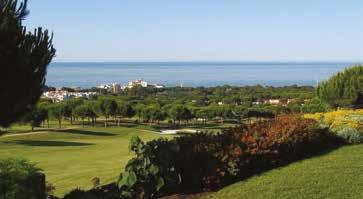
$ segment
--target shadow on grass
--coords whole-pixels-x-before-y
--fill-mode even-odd
[[[23,140],[18,140],[14,141],[9,141],[4,143],[12,144],[16,144],[29,146],[46,147],[70,147],[81,146],[85,146],[94,145],[89,143],[74,142],[56,141],[41,141]]]
[[[114,136],[116,135],[108,132],[99,132],[91,131],[76,129],[66,129],[64,130],[58,130],[56,131],[61,132],[73,134],[85,135],[92,136]]]

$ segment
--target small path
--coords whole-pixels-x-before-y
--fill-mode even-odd
[[[54,131],[58,131],[57,130],[61,132],[67,130],[78,129],[75,127],[71,128],[67,128],[59,129],[49,129],[42,131],[38,131],[22,133],[8,133],[1,136],[0,135],[0,139],[2,137],[15,137],[19,136],[32,135],[45,134],[50,133]]]
[[[159,134],[160,136],[160,132],[156,131],[143,129],[139,129],[140,131],[150,133]]]

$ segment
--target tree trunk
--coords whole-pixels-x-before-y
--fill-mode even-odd
[[[73,125],[73,117],[71,115],[70,120],[71,125]]]
[[[84,119],[82,117],[82,128],[84,128]]]
[[[49,121],[49,119],[47,119],[47,124],[48,130],[50,128]]]
[[[34,130],[34,126],[31,126],[31,130],[33,133]]]
[[[108,118],[106,116],[105,123],[105,127],[106,129],[108,125],[107,120]]]
[[[58,120],[59,124],[59,128],[61,129],[62,128],[61,124],[61,120]]]

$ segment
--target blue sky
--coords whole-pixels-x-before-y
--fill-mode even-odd
[[[228,0],[224,1],[210,0],[103,0],[29,0],[30,14],[25,23],[29,27],[43,26],[55,32],[55,38],[54,42],[57,49],[57,61],[363,61],[363,0],[306,0],[302,1],[280,0],[269,1],[265,0],[246,1]]]

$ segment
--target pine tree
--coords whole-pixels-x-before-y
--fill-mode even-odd
[[[47,30],[43,31],[42,28],[35,29],[33,33],[27,31],[22,22],[28,14],[27,5],[27,0],[20,2],[16,0],[0,0],[0,89],[0,125],[5,127],[18,120],[33,109],[34,106],[41,96],[43,88],[45,85],[45,78],[47,66],[55,55],[55,49],[53,48],[52,41],[53,36]]]
[[[361,107],[363,106],[362,100],[363,94],[363,66],[356,66],[345,69],[344,71],[338,73],[326,81],[321,83],[317,88],[317,94],[319,98],[328,103],[334,107],[350,106]]]

